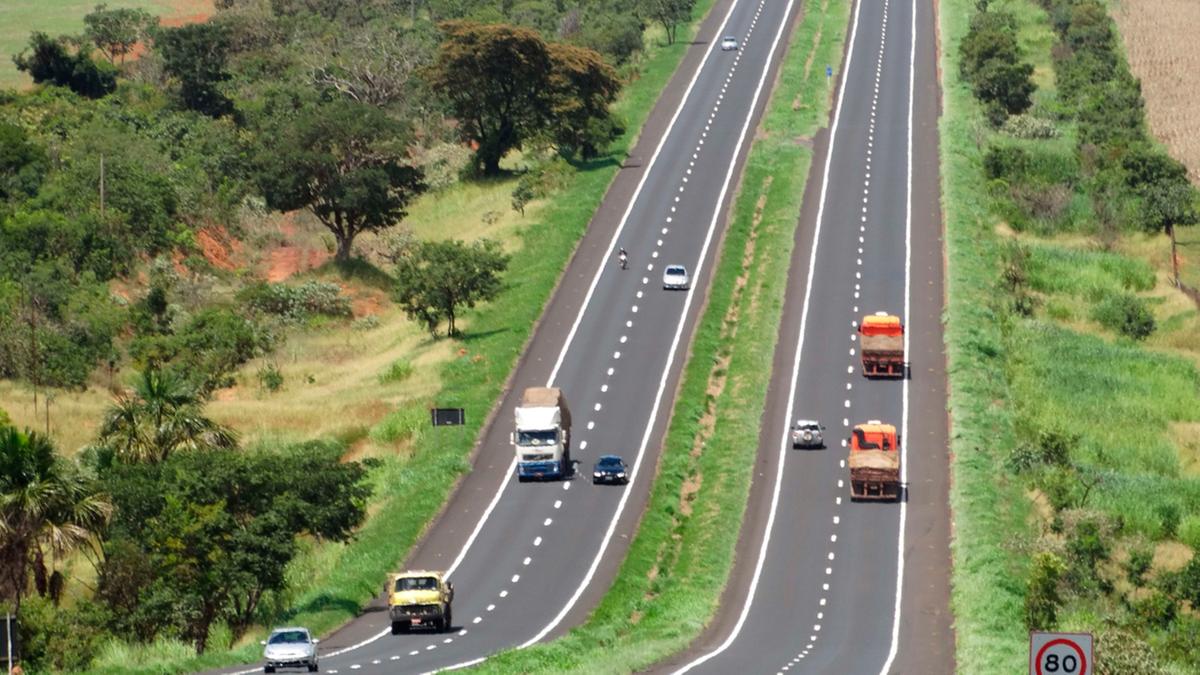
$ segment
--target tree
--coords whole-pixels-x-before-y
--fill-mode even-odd
[[[336,260],[343,262],[349,260],[354,239],[363,232],[381,231],[393,226],[404,216],[406,207],[424,188],[421,171],[405,162],[406,129],[376,107],[345,100],[336,100],[323,104],[306,106],[293,114],[277,114],[268,124],[259,153],[258,181],[269,206],[282,210],[308,208],[334,236],[337,243]]]
[[[623,130],[608,108],[615,100],[620,89],[620,81],[615,71],[594,50],[557,43],[550,43],[549,50],[552,62],[551,85],[554,96],[552,112],[555,141],[562,150],[577,151],[586,160],[599,155]]]
[[[45,556],[47,552],[60,556],[90,541],[103,527],[112,513],[111,503],[92,480],[82,474],[78,468],[59,457],[49,439],[34,432],[21,432],[11,426],[0,427],[0,596],[19,607],[32,573],[39,594],[55,597],[62,587],[62,574],[48,570]]]
[[[435,337],[438,327],[444,318],[448,323],[447,333],[452,336],[457,334],[456,317],[459,306],[474,307],[476,303],[494,298],[501,288],[500,274],[506,269],[508,258],[501,250],[497,242],[486,240],[477,241],[470,245],[458,240],[416,243],[410,254],[401,260],[396,269],[396,285],[395,298],[410,318],[421,321]]]
[[[231,78],[226,68],[230,47],[230,37],[227,28],[222,24],[210,22],[160,29],[156,39],[156,47],[163,57],[165,72],[179,79],[180,85],[179,95],[182,102],[187,108],[215,118],[230,114],[233,110],[233,103],[220,89],[220,84]]]
[[[578,151],[586,157],[594,156],[622,130],[607,108],[620,88],[615,72],[592,50],[561,44],[547,44],[532,30],[505,25],[487,25],[452,20],[441,25],[445,37],[437,61],[428,73],[432,88],[448,100],[463,138],[477,144],[476,168],[489,175],[497,175],[502,157],[535,137],[555,142],[565,151]]]
[[[206,649],[210,627],[219,620],[228,623],[237,639],[252,622],[263,596],[286,589],[288,568],[297,551],[296,537],[303,534],[330,541],[347,541],[365,517],[370,487],[364,483],[367,468],[358,462],[342,462],[343,445],[316,441],[275,452],[181,452],[156,465],[116,465],[105,475],[118,510],[105,545],[106,559],[100,574],[99,597],[112,609],[118,632],[148,640],[163,632],[190,640],[199,653]]]
[[[1052,630],[1057,624],[1057,611],[1062,602],[1058,590],[1059,580],[1066,570],[1066,566],[1059,557],[1052,553],[1045,552],[1035,555],[1025,600],[1025,623],[1028,630]]]
[[[676,38],[678,25],[690,21],[695,5],[695,0],[644,0],[643,11],[651,18],[662,25],[667,35],[668,44],[673,44]]]
[[[237,446],[237,436],[233,431],[204,416],[200,399],[182,378],[172,373],[146,368],[132,391],[121,396],[107,412],[101,426],[99,440],[102,446],[111,450],[118,459],[131,463],[161,463],[174,453],[182,450],[231,449]]]
[[[73,53],[68,49],[63,38],[53,39],[43,32],[35,32],[30,36],[29,47],[12,59],[19,70],[29,73],[36,84],[48,83],[69,88],[80,95],[94,99],[103,97],[116,89],[115,70],[110,64],[97,64],[86,54],[81,52]]]
[[[1032,82],[1033,65],[1025,62],[1010,62],[994,59],[985,63],[974,76],[974,95],[986,105],[996,107],[1008,115],[1024,113],[1032,104],[1031,97],[1037,86]]]
[[[125,57],[137,43],[144,40],[148,29],[157,22],[157,18],[142,9],[128,8],[108,9],[106,4],[95,5],[94,11],[84,16],[85,30],[85,37],[103,53],[110,63],[115,65],[118,56],[123,64]]]
[[[315,57],[310,67],[314,83],[321,87],[330,88],[355,101],[381,107],[400,106],[420,108],[420,100],[414,96],[414,74],[430,64],[436,47],[435,37],[429,31],[396,29],[389,26],[369,27],[353,32],[345,41],[339,41],[329,54]]]
[[[547,129],[552,97],[549,85],[552,67],[551,57],[544,41],[533,30],[505,25],[487,25],[462,21],[451,21],[440,24],[445,37],[429,78],[433,89],[448,100],[463,138],[478,144],[476,155],[477,166],[487,175],[499,174],[499,162],[510,150],[520,148],[523,142]]]
[[[22,128],[6,122],[0,122],[0,201],[29,197],[35,194],[47,169],[47,159],[44,150],[30,139]]]

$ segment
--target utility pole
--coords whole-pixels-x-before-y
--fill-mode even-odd
[[[1174,279],[1174,284],[1177,288],[1181,287],[1179,260],[1177,250],[1177,245],[1175,227],[1173,224],[1168,226],[1168,232],[1170,236],[1171,250],[1171,256]]]
[[[8,675],[12,675],[13,671],[13,655],[12,627],[12,613],[6,612],[5,628],[6,636],[6,662]]]
[[[104,155],[101,153],[99,160],[99,186],[100,208],[100,214],[103,221],[105,212],[105,170]]]

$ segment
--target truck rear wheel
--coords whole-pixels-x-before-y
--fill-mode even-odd
[[[394,621],[391,624],[391,635],[397,635],[402,634],[405,630],[406,625],[402,622]]]

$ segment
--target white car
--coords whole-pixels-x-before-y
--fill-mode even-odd
[[[319,672],[317,648],[318,639],[312,637],[307,628],[298,627],[287,627],[274,629],[266,640],[260,642],[264,647],[264,673],[273,673],[279,668],[306,668],[308,672]]]
[[[690,279],[686,269],[683,265],[673,264],[665,267],[663,275],[663,288],[669,290],[688,290],[690,283]]]
[[[722,51],[738,50],[738,40],[733,36],[725,36],[721,42],[721,47]]]
[[[793,448],[820,448],[824,447],[823,435],[822,431],[826,428],[818,422],[813,420],[797,420],[792,427],[791,436]]]

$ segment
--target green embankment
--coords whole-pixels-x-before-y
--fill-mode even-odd
[[[944,114],[941,122],[942,174],[948,257],[946,335],[951,386],[954,538],[953,604],[957,636],[957,662],[961,673],[1022,673],[1029,655],[1024,603],[1032,553],[1049,552],[1064,561],[1066,572],[1057,589],[1062,599],[1055,628],[1096,633],[1100,673],[1195,672],[1183,656],[1194,643],[1196,621],[1181,615],[1165,623],[1142,604],[1184,559],[1190,532],[1184,523],[1200,520],[1200,478],[1181,461],[1181,429],[1195,428],[1200,416],[1200,378],[1195,367],[1197,310],[1165,286],[1165,274],[1136,253],[1145,236],[1134,232],[1103,232],[1098,226],[1091,186],[1077,151],[1077,129],[1070,110],[1058,97],[1051,51],[1055,40],[1046,12],[1028,0],[991,1],[990,10],[1007,10],[1016,15],[1024,57],[1037,67],[1033,115],[1054,122],[1059,138],[1023,139],[989,128],[959,71],[958,46],[978,5],[974,0],[943,0],[940,4]],[[1021,218],[1007,185],[986,181],[982,157],[992,143],[1024,148],[1034,159],[1034,170],[1072,187],[1069,199],[1053,218]],[[1155,334],[1141,343],[1115,334],[1097,316],[1116,297],[1133,297],[1149,306],[1157,321]],[[1059,465],[1017,470],[1022,459],[1055,445],[1049,438],[1065,440],[1068,454]],[[1155,552],[1143,582],[1131,582],[1127,567],[1131,550]],[[1100,538],[1088,538],[1085,525],[1099,527]],[[1029,300],[1020,304],[1014,286]]]
[[[564,190],[552,196],[552,203],[523,231],[521,247],[539,254],[521,257],[520,273],[506,276],[507,288],[500,298],[471,312],[458,356],[444,367],[442,392],[434,398],[441,406],[466,408],[467,426],[455,429],[425,430],[427,412],[423,409],[399,409],[370,432],[386,440],[412,439],[411,455],[386,458],[373,477],[376,493],[369,520],[349,546],[325,546],[302,570],[298,565],[289,571],[293,588],[299,589],[278,621],[306,626],[321,635],[353,618],[377,592],[385,575],[400,563],[443,504],[460,476],[468,470],[472,445],[514,365],[579,240],[664,86],[677,68],[712,0],[699,0],[692,23],[671,46],[652,44],[636,79],[626,87],[616,107],[628,131],[612,146],[610,156],[582,165]],[[200,657],[188,656],[186,648],[173,643],[137,649],[113,643],[97,658],[95,672],[171,672],[191,671],[253,661],[261,655],[257,634],[251,634],[232,650],[214,650]],[[221,644],[221,634],[215,634],[209,644]]]
[[[747,499],[802,197],[812,156],[809,142],[827,118],[831,91],[824,73],[825,64],[838,65],[849,17],[847,0],[821,0],[806,7],[748,159],[704,314],[694,340],[646,512],[612,587],[586,622],[561,639],[522,650],[508,651],[475,668],[487,673],[625,673],[644,668],[686,647],[713,617],[733,563],[735,547]]]

